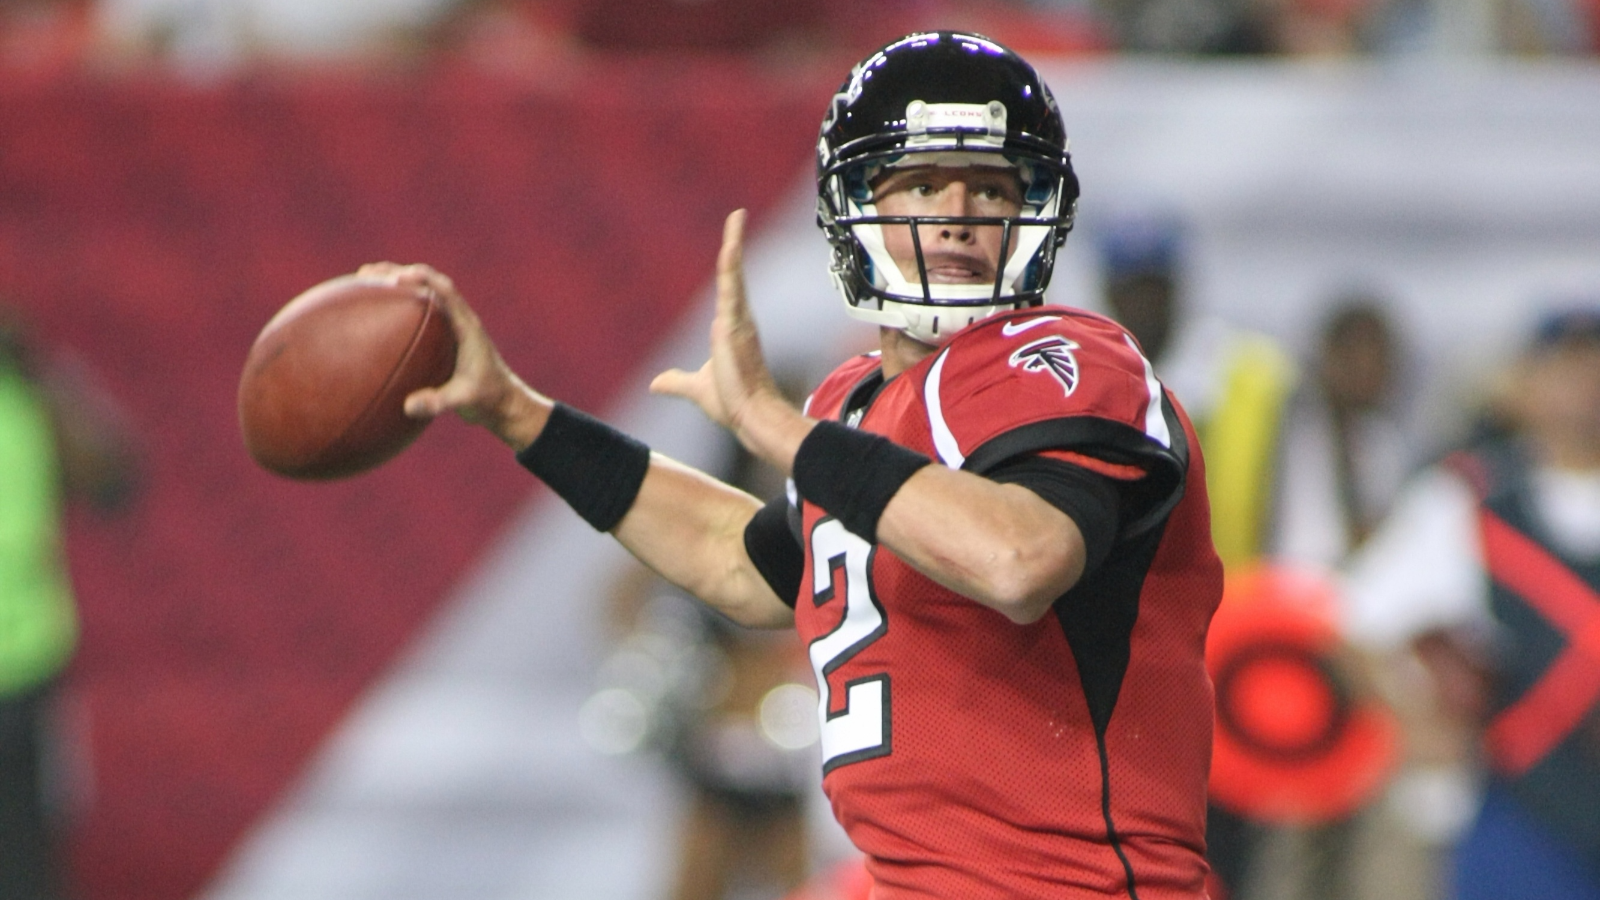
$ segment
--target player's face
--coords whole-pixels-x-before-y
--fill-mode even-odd
[[[955,167],[930,165],[890,169],[875,186],[874,199],[878,213],[883,216],[1012,217],[1021,212],[1022,188],[1014,169],[982,166]],[[930,284],[992,284],[1001,266],[1003,230],[1000,226],[948,224],[919,224],[918,234]],[[885,247],[909,282],[917,285],[921,280],[910,226],[884,225]]]

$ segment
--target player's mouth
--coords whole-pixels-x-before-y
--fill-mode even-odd
[[[948,253],[936,253],[929,255],[926,261],[926,269],[928,281],[935,284],[968,284],[993,282],[993,267],[987,261],[980,258]]]

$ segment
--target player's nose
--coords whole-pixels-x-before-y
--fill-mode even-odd
[[[939,193],[937,199],[937,215],[955,217],[971,216],[976,214],[972,206],[972,195],[963,181],[958,179],[950,182]],[[964,223],[944,223],[939,226],[941,239],[967,242],[973,239],[972,227]]]

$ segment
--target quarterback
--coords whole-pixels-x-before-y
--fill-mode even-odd
[[[428,267],[375,264],[363,270],[444,298],[461,343],[453,379],[407,398],[407,413],[424,418],[451,410],[491,430],[596,529],[608,532],[654,570],[744,625],[796,628],[808,647],[819,691],[825,787],[839,821],[866,857],[877,900],[1090,897],[1203,898],[1203,827],[1213,712],[1202,648],[1221,590],[1221,566],[1211,545],[1201,457],[1190,422],[1123,327],[1094,313],[1043,304],[1056,253],[1072,226],[1078,190],[1056,101],[1029,64],[979,35],[938,32],[903,37],[859,63],[825,109],[818,147],[818,220],[833,248],[832,272],[849,314],[880,326],[880,351],[844,361],[797,410],[782,397],[767,369],[742,285],[743,212],[729,215],[720,254],[710,359],[698,370],[661,373],[651,390],[688,399],[791,480],[788,495],[763,503],[529,387],[510,371],[450,279]]]

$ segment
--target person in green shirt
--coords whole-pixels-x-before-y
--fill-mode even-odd
[[[111,407],[68,368],[48,365],[34,349],[13,317],[0,308],[0,897],[46,900],[59,896],[60,887],[41,778],[51,694],[76,645],[78,623],[62,547],[62,506],[65,497],[82,496],[101,506],[115,505],[127,497],[132,486],[131,444]]]

